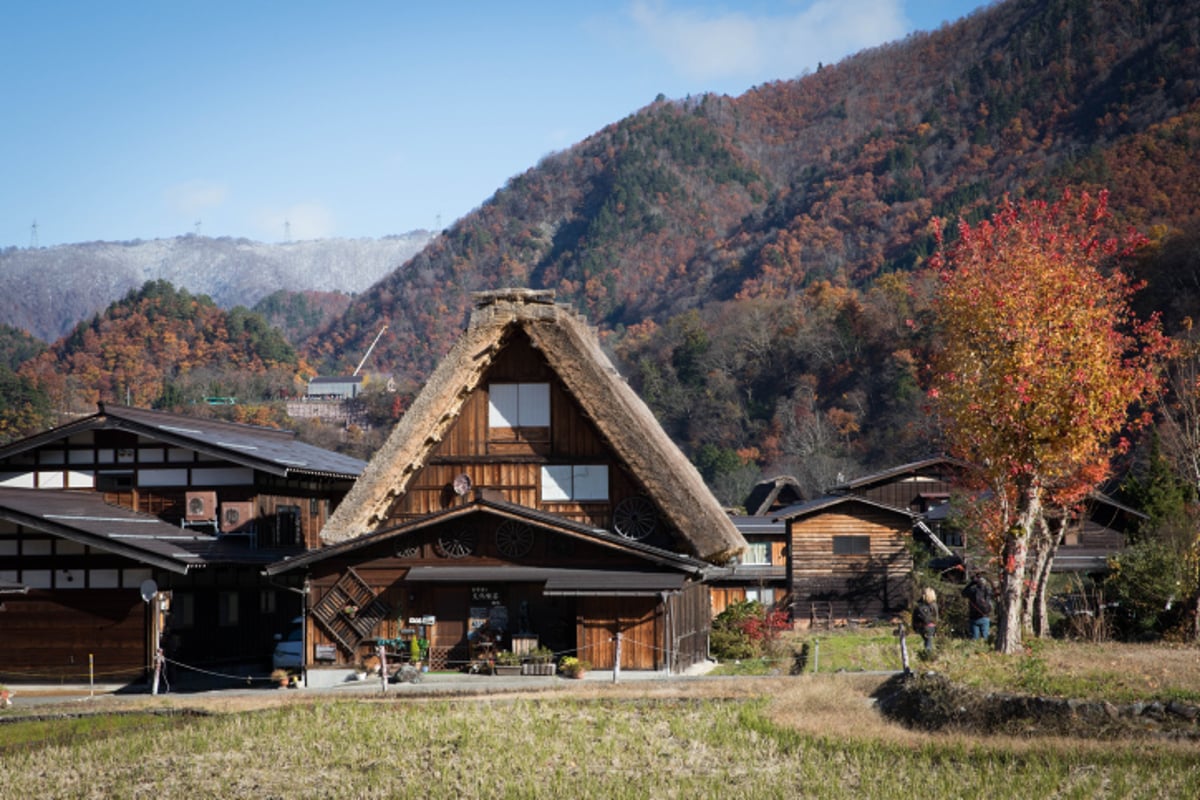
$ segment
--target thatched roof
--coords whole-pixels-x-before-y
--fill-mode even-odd
[[[492,363],[514,331],[524,331],[620,460],[684,537],[690,555],[720,563],[743,551],[745,542],[691,464],[662,429],[647,406],[627,384],[601,349],[596,335],[579,315],[567,307],[554,303],[554,292],[513,289],[475,294],[476,307],[465,330],[321,532],[323,541],[331,544],[366,534],[383,525],[394,499],[405,492],[412,479],[454,423],[468,397],[477,389]]]

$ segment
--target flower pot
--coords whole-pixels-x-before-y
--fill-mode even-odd
[[[498,676],[517,676],[522,674],[522,665],[518,664],[514,665],[505,664],[505,665],[498,664],[494,666],[494,674]]]

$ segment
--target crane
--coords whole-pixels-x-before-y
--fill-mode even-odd
[[[378,333],[354,371],[353,370],[352,377],[357,375],[363,366],[385,331],[386,331],[388,326],[385,324]]]

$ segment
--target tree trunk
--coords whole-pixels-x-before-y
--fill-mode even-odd
[[[1022,642],[1023,602],[1025,598],[1026,563],[1029,543],[1036,522],[1041,514],[1041,497],[1040,484],[1034,479],[1021,488],[1018,493],[1020,506],[1016,524],[1009,527],[1005,534],[1001,568],[1000,604],[995,647],[997,651],[1006,654],[1020,653]]]
[[[1032,616],[1030,628],[1036,637],[1045,638],[1050,635],[1047,603],[1048,585],[1057,551],[1065,537],[1069,509],[1062,509],[1062,524],[1056,532],[1050,529],[1043,513],[1039,525],[1039,539],[1042,543],[1039,548],[1038,559],[1033,575],[1035,580],[1032,601],[1028,605],[1032,606]]]
[[[1013,526],[1006,532],[1004,545],[995,648],[999,653],[1014,654],[1020,651],[1021,646],[1022,616],[1022,591],[1025,575],[1025,568],[1027,549],[1027,533],[1019,526]]]

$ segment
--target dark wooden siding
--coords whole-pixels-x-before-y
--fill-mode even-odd
[[[499,354],[477,389],[464,402],[461,413],[433,451],[429,461],[412,477],[406,493],[389,509],[389,521],[397,524],[470,501],[454,492],[454,480],[465,473],[472,488],[492,490],[509,502],[549,512],[580,523],[611,529],[613,510],[619,502],[643,491],[613,454],[598,430],[522,333]],[[488,428],[488,386],[494,382],[544,382],[550,385],[550,428]],[[543,501],[541,472],[544,465],[604,465],[608,471],[608,499],[600,501]],[[662,524],[646,542],[674,550],[678,532]]]
[[[872,618],[896,613],[908,606],[912,561],[906,545],[910,531],[907,517],[860,504],[843,504],[831,510],[789,522],[793,619],[802,626],[815,615],[832,614],[833,619]],[[868,537],[868,551],[862,554],[834,555],[834,539],[838,536]]]
[[[89,677],[89,656],[93,657],[96,681],[107,682],[141,678],[148,662],[147,637],[147,606],[135,590],[114,589],[74,591],[31,591],[25,595],[7,595],[3,597],[5,610],[0,615],[0,673],[5,682],[86,682]]]

